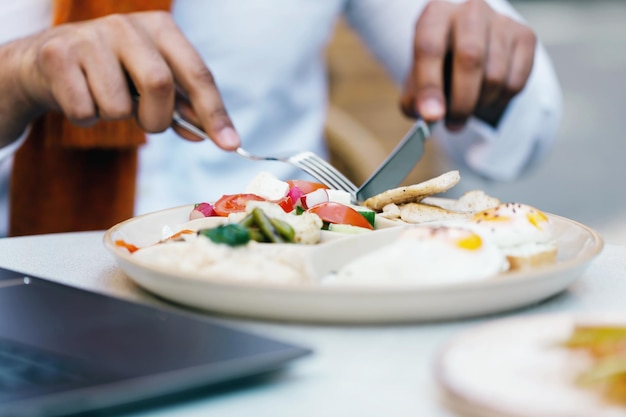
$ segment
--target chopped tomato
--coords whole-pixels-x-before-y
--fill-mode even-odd
[[[277,204],[282,208],[285,213],[289,213],[294,210],[294,202],[293,202],[291,197],[290,196],[286,196],[279,200],[271,201],[276,204]]]
[[[226,217],[231,213],[245,211],[246,203],[249,201],[266,201],[266,199],[255,194],[243,193],[230,195],[223,195],[219,200],[214,203],[214,211],[220,216]]]
[[[287,180],[286,182],[288,183],[290,188],[295,187],[301,190],[304,195],[321,188],[326,189],[330,188],[323,184],[315,182],[303,180]]]
[[[171,241],[182,240],[182,236],[186,234],[195,234],[196,232],[192,230],[188,229],[184,229],[172,235],[166,239],[164,240],[167,241]]]
[[[116,246],[125,248],[131,253],[133,253],[139,249],[138,247],[132,244],[128,243],[121,239],[119,239],[114,242]]]
[[[338,203],[329,201],[318,204],[308,209],[307,211],[318,215],[324,222],[339,224],[347,224],[355,226],[373,229],[372,225],[368,221],[364,216],[354,209],[348,206]]]

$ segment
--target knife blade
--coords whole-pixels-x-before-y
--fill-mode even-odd
[[[431,136],[431,129],[429,125],[420,118],[403,138],[389,155],[377,169],[361,186],[356,192],[355,197],[358,202],[362,202],[371,197],[389,189],[396,188],[406,177],[423,155],[425,139]]]

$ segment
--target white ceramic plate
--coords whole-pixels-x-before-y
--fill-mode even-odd
[[[436,379],[446,395],[448,405],[465,416],[504,417],[626,417],[626,408],[609,404],[594,391],[577,386],[574,382],[577,375],[589,365],[589,360],[585,355],[562,348],[558,344],[567,338],[576,322],[615,323],[626,323],[626,315],[600,314],[582,316],[564,315],[539,315],[498,320],[469,330],[456,337],[440,351],[435,364]]]
[[[122,270],[139,285],[159,296],[181,304],[214,312],[265,319],[316,322],[359,323],[409,322],[460,318],[517,308],[544,299],[560,292],[580,276],[591,260],[601,251],[603,243],[598,234],[584,225],[558,216],[550,215],[559,249],[559,261],[553,265],[524,272],[515,273],[485,281],[428,288],[412,286],[393,287],[333,286],[314,284],[278,284],[234,281],[224,277],[197,277],[141,263],[125,250],[115,245],[115,240],[119,239],[143,247],[163,239],[162,230],[168,228],[174,230],[187,219],[192,206],[184,206],[136,217],[114,226],[105,234],[104,242]],[[334,268],[354,255],[354,242],[374,248],[396,231],[380,231],[336,240],[312,247],[303,247],[302,251],[315,275],[321,272],[315,268]]]

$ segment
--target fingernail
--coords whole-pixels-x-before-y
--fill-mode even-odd
[[[432,98],[428,98],[420,103],[419,112],[422,117],[432,120],[441,118],[444,114],[445,109],[440,101],[436,99]]]
[[[234,129],[230,127],[226,127],[218,132],[218,140],[221,145],[228,148],[237,148],[240,144],[240,137]]]

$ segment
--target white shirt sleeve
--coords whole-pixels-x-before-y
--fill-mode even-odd
[[[0,147],[0,163],[4,161],[14,154],[26,139],[31,128],[27,128],[18,138],[4,146]]]
[[[447,131],[440,122],[435,129],[433,136],[456,162],[480,175],[494,180],[509,181],[518,177],[545,155],[556,137],[562,113],[562,93],[553,66],[543,46],[539,44],[536,51],[533,69],[524,90],[512,100],[496,129],[473,117],[463,131],[454,133]],[[416,20],[428,1],[396,0],[392,3],[385,0],[353,0],[346,9],[347,19],[389,71],[399,84],[403,82],[411,63],[413,31]],[[494,10],[521,21],[522,19],[509,3],[504,0],[487,0]]]

